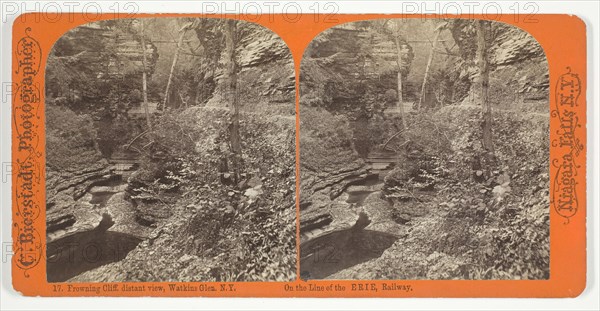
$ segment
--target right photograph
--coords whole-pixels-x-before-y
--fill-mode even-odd
[[[329,29],[316,36],[303,55],[300,76],[300,277],[304,280],[317,279],[350,280],[413,279],[435,280],[456,279],[481,280],[550,279],[549,204],[549,72],[545,53],[534,37],[517,27],[499,22],[470,19],[381,19],[347,23]]]

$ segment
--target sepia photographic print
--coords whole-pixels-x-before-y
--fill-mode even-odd
[[[453,279],[483,280],[494,279],[548,279],[550,275],[549,212],[549,74],[545,52],[533,37],[519,28],[500,22],[464,19],[382,19],[352,22],[333,27],[319,34],[304,52],[300,75],[300,153],[301,175],[300,215],[300,279],[362,280]]]
[[[594,267],[591,263],[590,173],[589,117],[590,79],[589,27],[585,18],[566,14],[524,15],[428,15],[391,13],[356,14],[288,13],[225,14],[175,13],[160,14],[80,14],[28,13],[9,23],[11,54],[9,90],[11,152],[5,185],[12,208],[5,211],[12,242],[4,244],[9,291],[22,302],[32,297],[179,297],[257,298],[504,298],[589,297]],[[136,301],[126,299],[119,303],[149,309]]]
[[[69,30],[54,44],[47,62],[45,94],[46,148],[46,198],[47,282],[266,281],[290,281],[296,278],[295,135],[295,76],[292,57],[285,43],[270,30],[249,22],[215,18],[158,18],[121,19],[92,22]]]

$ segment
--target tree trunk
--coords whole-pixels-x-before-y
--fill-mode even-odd
[[[145,112],[147,127],[150,131],[152,129],[150,117],[149,106],[147,95],[147,67],[146,50],[145,37],[144,24],[144,20],[140,18],[141,34],[142,56],[142,65],[143,69],[142,76],[142,87],[143,103]]]
[[[394,40],[397,52],[397,64],[398,68],[397,77],[397,88],[398,98],[397,107],[399,111],[401,117],[403,129],[407,129],[407,124],[404,109],[402,89],[402,55],[400,41],[397,36]]]
[[[240,181],[241,159],[241,141],[239,131],[239,104],[237,96],[237,67],[235,50],[237,38],[236,37],[236,20],[228,20],[226,23],[226,59],[228,60],[227,69],[227,90],[230,106],[231,116],[229,128],[230,128],[230,144],[232,155],[232,164],[234,179],[236,183]]]
[[[489,66],[487,57],[486,34],[486,28],[487,22],[482,20],[476,21],[477,39],[477,60],[479,68],[481,92],[481,98],[483,111],[482,130],[482,141],[483,147],[490,157],[493,157],[494,153],[492,130],[492,108],[488,97],[489,79]]]
[[[172,64],[170,71],[164,96],[163,107],[164,109],[165,107],[166,109],[169,96],[170,86],[171,88],[172,79],[174,72],[184,40],[185,35],[191,24],[189,24],[185,26],[180,30],[180,35],[178,40],[175,54],[173,59]]]
[[[441,31],[442,29],[442,25],[441,25],[436,28],[436,32],[434,36],[432,47],[425,70],[421,91],[421,95],[417,106],[417,110],[420,110],[425,99],[426,93],[426,85],[428,76],[432,62],[433,58]]]

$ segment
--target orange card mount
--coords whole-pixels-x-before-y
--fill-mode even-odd
[[[477,21],[483,16],[333,15],[302,15],[293,23],[279,15],[264,16],[138,15],[116,20],[114,15],[87,16],[75,14],[57,20],[36,13],[21,15],[14,23],[13,44],[13,238],[13,288],[27,296],[200,296],[223,297],[575,297],[584,290],[586,270],[586,27],[577,16],[537,14],[535,23],[522,22],[510,15],[485,23]],[[430,179],[403,175],[411,156],[430,154],[445,139],[454,142],[452,164],[469,159],[473,175],[444,165],[448,175],[427,174],[433,180],[463,176],[465,181],[430,183],[436,194],[422,185]],[[152,164],[168,160],[174,147],[179,152],[219,154],[206,167],[183,167],[187,163],[208,163],[205,159],[183,160],[154,188],[142,182]],[[456,145],[470,123],[479,132],[491,123],[496,157],[483,137]],[[379,129],[386,142],[368,136],[369,121],[349,117],[351,111],[388,125]],[[127,143],[147,160],[117,162],[114,155]],[[179,182],[186,170],[216,177],[202,185]],[[352,171],[337,179],[310,171],[319,167],[324,172],[337,162]],[[434,138],[418,137],[420,143],[410,143],[410,122],[436,134]],[[107,135],[98,129],[116,129],[117,119],[129,124],[140,138],[117,132]],[[203,131],[190,129],[189,117],[210,113],[212,121],[222,118],[228,122],[201,121]],[[531,63],[536,44],[518,45],[531,36],[538,43],[547,62]],[[82,47],[74,29],[103,38]],[[406,150],[401,161],[385,159],[385,149]],[[117,240],[128,245],[114,246],[118,259],[98,256]],[[510,99],[524,104],[519,106],[501,103],[506,87],[513,89]],[[526,147],[528,137],[542,131],[541,145]],[[179,37],[162,38],[160,30],[176,26]],[[90,104],[96,96],[115,97],[113,104]],[[73,64],[87,57],[94,64],[73,72]],[[129,82],[134,75],[138,80],[113,90],[115,77]],[[341,139],[351,137],[348,151],[328,138]],[[76,156],[95,158],[94,163],[60,166],[77,162]],[[114,42],[107,54],[98,49],[110,37]],[[118,21],[131,23],[117,31],[107,33]],[[466,189],[477,194],[470,198],[452,195]],[[261,62],[264,55],[272,55],[268,70]],[[400,196],[404,178],[410,179],[410,187]],[[183,142],[161,150],[163,141]],[[426,214],[417,212],[409,207],[428,206]],[[366,109],[361,108],[364,102],[384,104]],[[131,212],[117,209],[118,204],[130,204]],[[197,53],[204,60],[185,65]],[[261,104],[234,104],[244,98]],[[450,230],[464,222],[463,234]],[[241,153],[234,142],[241,131]],[[240,38],[249,32],[256,35],[256,40]],[[506,225],[527,226],[511,232]],[[505,154],[519,162],[505,164]],[[269,116],[261,120],[250,109]],[[492,110],[486,125],[486,104]],[[498,161],[507,165],[487,170]],[[460,74],[451,64],[463,64]],[[227,97],[231,88],[240,96]],[[340,130],[328,132],[327,123]],[[267,145],[277,139],[281,147]],[[145,126],[156,129],[144,135]],[[215,66],[211,74],[204,66]],[[89,131],[72,131],[90,126]],[[243,52],[250,45],[255,52]]]

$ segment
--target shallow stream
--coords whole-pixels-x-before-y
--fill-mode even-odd
[[[384,232],[364,229],[356,225],[350,228],[326,233],[302,243],[300,248],[301,256],[300,262],[302,279],[323,279],[337,272],[381,256],[385,250],[391,246],[399,238],[392,234]],[[345,202],[349,204],[348,208],[360,207],[366,209],[370,207],[364,205],[366,198],[373,193],[381,191],[383,184],[383,178],[395,163],[396,159],[395,153],[375,153],[371,162],[369,158],[365,159],[370,166],[372,175],[358,182],[354,182],[345,189],[347,196]],[[361,221],[371,221],[366,218]]]
[[[75,276],[103,265],[121,260],[142,241],[141,239],[124,233],[112,232],[108,230],[114,223],[110,215],[104,214],[99,226],[92,231],[79,232],[49,243],[47,247],[47,278],[48,282],[63,282]]]

